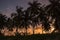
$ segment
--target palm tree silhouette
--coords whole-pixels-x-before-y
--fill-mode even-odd
[[[0,14],[0,33],[2,36],[1,31],[1,29],[5,27],[6,25],[6,20],[7,22],[6,17],[7,19],[6,15]]]
[[[11,29],[15,26],[13,26],[13,22],[11,18],[7,18],[6,27],[11,31],[13,30]]]
[[[44,6],[40,7],[40,12],[38,17],[40,21],[41,22],[43,27],[42,28],[46,31],[48,31],[50,29],[50,25],[47,17],[48,17],[44,8]]]
[[[4,27],[6,24],[6,17],[7,19],[6,15],[4,15],[0,14],[0,29]]]
[[[11,17],[13,21],[13,26],[14,26],[17,28],[16,33],[19,27],[21,28],[22,18],[23,11],[21,10],[24,8],[20,7],[19,9],[17,5],[16,7],[16,12],[18,13],[13,13],[12,12]]]
[[[59,12],[60,14],[60,5],[59,0],[49,0],[51,4],[47,6],[46,7],[48,14],[48,15],[52,17],[52,19],[55,19],[55,25],[54,23],[55,27],[55,28],[54,32],[56,30],[60,30],[59,23],[60,23],[59,19],[60,21],[59,17],[60,19],[59,15],[60,16]]]
[[[11,16],[13,20],[13,24],[16,26],[20,27],[21,28],[26,28],[26,35],[27,33],[27,28],[29,25],[30,23],[31,25],[30,18],[30,17],[27,10],[22,11],[22,7],[18,8],[18,5],[17,7],[17,11],[16,9],[17,13],[12,13]]]
[[[37,17],[39,14],[39,9],[41,4],[39,3],[37,2],[39,1],[34,1],[31,3],[32,2],[27,3],[31,6],[29,8],[28,6],[29,13],[31,17],[32,24],[33,28],[33,35],[34,33],[34,27],[37,26],[38,22],[38,18]]]

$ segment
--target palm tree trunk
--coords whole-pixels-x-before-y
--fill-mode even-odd
[[[18,27],[16,27],[16,34],[18,37]]]
[[[43,26],[42,28],[42,35],[43,33]]]
[[[34,33],[34,26],[33,28],[33,35]]]
[[[26,31],[25,35],[27,35],[27,29],[26,27]]]
[[[1,30],[0,28],[0,33],[2,36]]]

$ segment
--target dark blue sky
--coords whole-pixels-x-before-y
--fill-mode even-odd
[[[10,15],[13,11],[14,13],[16,9],[15,9],[17,5],[24,7],[25,10],[28,6],[28,2],[32,1],[31,2],[34,0],[0,0],[0,12],[1,12],[6,15],[9,16],[10,16]],[[45,4],[49,4],[48,0],[38,0],[40,3]]]

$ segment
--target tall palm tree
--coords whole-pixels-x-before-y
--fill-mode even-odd
[[[16,12],[18,13],[12,13],[11,16],[14,22],[12,22],[16,25],[14,26],[18,26],[19,27],[22,16],[23,13],[22,8],[21,6],[19,9],[17,5],[16,8]]]
[[[47,17],[48,17],[44,8],[44,6],[43,6],[41,7],[40,8],[40,12],[38,17],[40,21],[41,23],[42,21],[42,27],[43,25],[42,29],[45,29],[43,30],[48,31],[50,29],[50,25]]]
[[[51,4],[47,6],[46,7],[48,14],[48,15],[52,17],[52,19],[55,19],[55,30],[58,30],[56,29],[60,30],[59,23],[60,23],[59,19],[60,21],[59,17],[60,19],[59,15],[60,17],[60,5],[59,0],[49,0]]]
[[[13,27],[16,26],[17,26],[17,13],[13,13],[11,14],[12,24],[13,22]]]
[[[39,1],[34,1],[31,3],[32,2],[27,3],[31,6],[29,8],[28,6],[29,13],[31,17],[33,29],[33,35],[34,33],[34,28],[37,24],[38,22],[38,20],[37,16],[38,16],[40,11],[39,10],[41,4],[39,3],[37,2]]]
[[[1,29],[5,27],[6,25],[6,17],[7,19],[6,15],[0,14],[0,35],[1,33]]]
[[[43,25],[45,30],[48,30],[50,27],[49,27],[50,26],[46,15],[45,10],[43,10],[43,6],[42,7],[40,7],[41,4],[36,1],[33,1],[33,3],[29,3],[30,7],[28,9],[30,10],[30,13],[32,17],[31,18],[32,18],[32,25],[33,25],[33,28],[38,25],[37,24],[39,24],[39,22],[42,22]],[[34,31],[33,32],[34,33]],[[40,20],[40,21],[39,21]],[[34,29],[33,29],[34,30]]]
[[[30,22],[29,18],[30,20],[29,15],[27,10],[23,11],[22,10],[21,6],[19,9],[17,6],[17,11],[16,9],[17,13],[12,13],[11,15],[13,20],[13,24],[18,27],[22,28],[26,28],[26,34],[27,32],[27,27],[29,26]]]
[[[7,20],[6,24],[7,28],[11,31],[13,27],[13,22],[11,18],[7,18]]]
[[[6,24],[6,17],[7,19],[6,15],[0,14],[0,28],[3,28]]]
[[[26,36],[27,34],[27,29],[29,26],[30,24],[31,26],[31,16],[30,18],[29,14],[27,10],[25,10],[23,16],[22,14],[22,19],[20,24],[22,24],[19,26],[23,26],[21,27],[26,28]]]
[[[11,16],[13,23],[13,27],[14,25],[17,29],[16,32],[19,33],[17,31],[19,27],[21,27],[22,18],[23,10],[22,12],[22,7],[20,7],[16,6],[16,12],[18,13],[12,13]]]

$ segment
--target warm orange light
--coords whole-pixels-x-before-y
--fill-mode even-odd
[[[6,36],[15,36],[16,33],[17,32],[21,35],[23,35],[27,33],[27,35],[32,35],[34,30],[34,34],[41,34],[52,33],[54,29],[55,29],[53,25],[49,26],[52,28],[48,30],[50,31],[43,31],[45,30],[41,27],[43,27],[42,24],[37,26],[36,26],[33,31],[33,27],[31,26],[28,28],[27,29],[23,28],[15,28],[17,27],[12,28],[13,30],[14,31],[9,31],[9,28],[8,30],[5,26],[5,28],[1,30],[1,33],[5,35]],[[16,31],[16,30],[17,30],[17,31]]]
[[[32,35],[33,33],[33,28],[31,27],[30,26],[27,30],[27,35]]]

